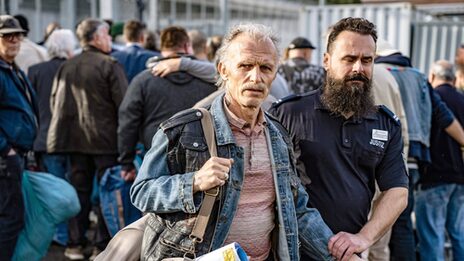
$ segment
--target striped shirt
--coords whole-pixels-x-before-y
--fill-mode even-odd
[[[232,113],[224,102],[225,113],[238,146],[242,147],[244,151],[244,167],[245,175],[236,214],[233,219],[230,230],[224,245],[234,242],[239,243],[253,261],[265,260],[269,255],[271,247],[271,234],[275,224],[275,212],[274,208],[275,204],[275,190],[268,147],[264,130],[266,123],[263,112],[261,110],[255,127],[251,129],[249,124]]]

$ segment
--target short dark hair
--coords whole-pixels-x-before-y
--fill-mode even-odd
[[[104,26],[109,27],[107,23],[101,20],[88,18],[90,19],[85,19],[79,23],[76,30],[76,34],[82,47],[86,46],[94,39],[94,35],[101,26]]]
[[[364,18],[347,17],[342,19],[332,26],[330,33],[328,37],[327,46],[327,52],[330,52],[333,43],[336,39],[339,34],[344,31],[348,31],[358,33],[364,35],[371,35],[375,43],[377,42],[377,33],[374,24]]]
[[[183,27],[177,26],[172,26],[165,28],[161,33],[160,39],[161,41],[161,50],[181,48],[184,44],[189,43],[189,37],[186,31]]]
[[[137,20],[128,20],[124,25],[123,32],[124,36],[128,41],[133,42],[137,42],[143,35],[144,31],[146,28],[145,24]]]

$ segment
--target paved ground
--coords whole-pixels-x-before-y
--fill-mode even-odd
[[[42,260],[43,261],[70,261],[64,255],[65,247],[53,243],[50,247],[47,254]],[[92,253],[92,248],[90,247],[88,247],[84,249],[84,254],[86,257],[87,259]]]

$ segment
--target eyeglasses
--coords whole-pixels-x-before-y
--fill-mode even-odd
[[[24,34],[22,33],[8,33],[6,34],[0,34],[0,37],[8,41],[13,41],[16,37],[18,40],[22,40],[24,38]]]

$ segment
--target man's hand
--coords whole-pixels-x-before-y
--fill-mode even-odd
[[[160,77],[164,77],[170,73],[179,71],[181,60],[181,58],[171,58],[173,59],[169,59],[163,60],[157,63],[152,69],[152,75]]]
[[[121,170],[120,174],[123,179],[127,182],[129,182],[135,180],[136,174],[136,173],[135,169],[130,169],[132,170]]]
[[[208,190],[215,187],[224,185],[229,176],[228,174],[231,167],[233,163],[233,159],[222,158],[218,157],[211,157],[203,166],[203,167],[194,174],[193,188],[193,192],[204,191]]]
[[[351,260],[351,259],[355,253],[360,253],[366,250],[371,244],[368,239],[363,236],[359,234],[352,234],[344,232],[340,232],[330,238],[328,246],[329,251],[337,260],[346,261]]]

